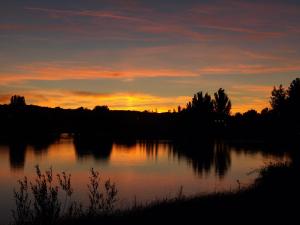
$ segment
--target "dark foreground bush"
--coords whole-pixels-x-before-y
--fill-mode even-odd
[[[13,220],[12,225],[43,225],[62,224],[66,221],[70,221],[85,217],[87,216],[91,218],[103,215],[108,215],[114,212],[114,207],[117,200],[117,190],[115,184],[112,184],[110,180],[105,181],[103,187],[101,187],[99,171],[98,172],[91,168],[89,180],[88,189],[89,204],[87,208],[83,208],[82,204],[72,200],[73,189],[71,185],[71,174],[68,175],[64,172],[56,175],[56,181],[51,168],[43,173],[42,173],[38,165],[36,168],[36,177],[33,182],[28,182],[27,177],[18,181],[19,185],[19,189],[14,191],[14,196],[16,207],[13,211]]]

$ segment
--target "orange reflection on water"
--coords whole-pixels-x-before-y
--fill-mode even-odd
[[[112,150],[110,157],[110,161],[112,164],[127,164],[127,165],[139,163],[143,163],[143,162],[147,161],[147,157],[145,153],[137,146],[125,147],[127,146],[118,145],[114,144]]]
[[[49,146],[48,148],[37,151],[31,146],[27,146],[26,158],[26,162],[27,166],[25,167],[29,169],[30,172],[30,168],[34,168],[34,166],[38,164],[42,168],[46,169],[52,167],[58,172],[61,171],[68,170],[68,169],[71,165],[76,163],[76,157],[74,148],[73,143],[71,140],[67,140],[61,139],[58,143],[54,143]]]
[[[124,164],[129,165],[140,164],[150,162],[154,160],[160,160],[160,162],[164,161],[168,161],[170,154],[170,146],[166,143],[155,143],[151,145],[141,142],[137,142],[136,144],[129,146],[125,145],[115,144],[113,145],[112,150],[110,157],[110,161],[111,165],[118,164]]]

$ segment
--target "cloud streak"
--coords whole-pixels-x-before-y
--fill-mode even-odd
[[[54,36],[59,32],[64,33],[70,39],[74,38],[74,34],[78,34],[81,38],[110,39],[129,41],[135,40],[146,41],[150,38],[157,42],[164,40],[167,41],[196,41],[205,42],[218,41],[222,40],[228,42],[257,41],[286,38],[299,33],[300,26],[295,19],[300,12],[300,7],[287,4],[268,4],[248,2],[226,1],[220,1],[218,5],[203,3],[192,4],[187,8],[180,8],[181,4],[178,4],[177,9],[173,12],[166,12],[163,10],[159,10],[153,6],[147,8],[143,1],[139,4],[134,3],[132,8],[125,7],[121,4],[108,4],[111,6],[104,9],[79,9],[74,8],[70,9],[61,7],[54,8],[40,7],[33,5],[24,7],[25,11],[30,12],[31,16],[40,22],[29,23],[23,22],[17,22],[13,24],[0,24],[0,30],[24,32],[47,32],[51,32]],[[286,20],[280,19],[276,15],[283,15]],[[38,18],[49,18],[48,23]]]
[[[47,15],[51,18],[57,19],[60,18],[70,18],[66,20],[61,21],[70,24],[77,17],[87,17],[91,19],[83,24],[77,24],[78,29],[85,30],[87,26],[92,26],[91,30],[98,26],[102,27],[106,25],[117,28],[126,28],[128,34],[138,31],[144,35],[156,34],[166,38],[186,38],[199,41],[209,41],[219,39],[237,38],[232,33],[244,34],[238,37],[240,39],[257,40],[284,37],[298,28],[297,23],[293,25],[293,29],[288,29],[286,25],[282,21],[275,17],[276,13],[288,15],[285,8],[288,7],[293,16],[298,12],[300,12],[300,8],[285,5],[284,10],[280,10],[279,6],[264,5],[263,3],[239,3],[234,1],[228,2],[221,1],[216,7],[211,4],[200,4],[192,5],[191,9],[186,9],[178,10],[173,13],[168,13],[154,9],[150,10],[145,10],[145,6],[141,5],[139,6],[135,5],[132,10],[115,7],[103,10],[88,9],[80,10],[45,8],[29,6],[24,8],[35,13],[40,13],[44,16]],[[107,19],[112,20],[111,23],[102,19]],[[217,32],[208,32],[207,30],[219,31]],[[106,32],[111,32],[109,29],[105,28]],[[262,8],[267,8],[271,10],[262,10]],[[121,32],[126,36],[125,32]]]
[[[227,65],[223,66],[222,63],[215,66],[204,66],[196,68],[184,69],[176,68],[167,68],[171,65],[160,65],[155,68],[143,68],[138,65],[131,65],[130,61],[125,63],[109,67],[89,65],[82,65],[74,63],[39,63],[22,65],[16,66],[13,70],[16,72],[0,72],[0,84],[18,83],[29,80],[85,80],[112,79],[125,80],[139,78],[149,78],[168,77],[172,78],[176,77],[185,78],[199,77],[205,75],[214,75],[214,74],[227,76],[237,74],[243,75],[256,74],[272,74],[296,72],[300,72],[300,68],[299,64],[293,63],[294,64],[284,63],[275,65],[259,64],[245,64]],[[263,58],[272,56],[262,56]],[[123,67],[123,69],[118,69],[118,67]]]
[[[4,72],[0,73],[0,84],[5,84],[30,80],[93,80],[105,78],[110,79],[120,79],[120,80],[132,78],[159,77],[192,77],[197,76],[198,73],[187,70],[165,69],[137,69],[133,68],[123,69],[118,69],[106,68],[98,66],[76,66],[74,65],[70,66],[47,64],[35,64],[31,65],[25,65],[17,67],[18,72],[12,73],[10,72],[6,73]]]
[[[47,13],[55,17],[74,16],[90,17],[103,18],[107,18],[117,20],[136,21],[143,21],[143,20],[138,18],[127,16],[121,15],[111,11],[104,11],[97,10],[99,11],[91,10],[71,10],[51,9],[45,8],[31,7],[25,7],[25,9],[32,11],[37,11],[43,13]]]
[[[201,68],[199,72],[205,74],[224,74],[222,75],[231,74],[242,74],[240,75],[247,74],[266,74],[279,73],[296,72],[300,72],[300,66],[298,65],[269,65],[271,66],[263,65],[251,65],[243,64],[245,65],[240,65],[220,66],[215,66],[205,67]]]

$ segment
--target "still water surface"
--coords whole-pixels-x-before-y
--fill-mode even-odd
[[[110,178],[117,186],[119,193],[119,207],[124,207],[133,203],[135,198],[140,202],[147,202],[159,198],[175,196],[182,185],[184,195],[189,195],[234,189],[238,189],[238,179],[242,186],[250,185],[258,174],[255,170],[270,162],[287,160],[287,156],[283,154],[264,153],[260,147],[247,146],[227,144],[221,141],[213,141],[196,145],[176,144],[169,141],[134,141],[125,143],[112,141],[103,143],[76,140],[72,136],[64,135],[50,143],[36,144],[0,144],[0,224],[7,224],[10,219],[12,209],[14,205],[13,196],[13,188],[17,186],[17,180],[26,175],[30,180],[34,175],[34,167],[38,164],[42,170],[48,169],[51,165],[55,173],[65,171],[72,174],[72,182],[75,193],[74,198],[83,202],[87,202],[87,187],[89,172],[91,168],[98,170],[104,179]]]

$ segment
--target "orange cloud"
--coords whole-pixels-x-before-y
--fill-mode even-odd
[[[124,79],[140,77],[190,77],[197,76],[198,73],[187,70],[165,69],[129,69],[119,70],[110,68],[106,68],[98,66],[78,66],[72,65],[72,66],[61,64],[62,65],[57,64],[57,65],[49,63],[43,64],[34,64],[30,65],[18,66],[17,69],[21,72],[15,73],[0,73],[0,84],[5,84],[14,82],[18,82],[26,80],[57,80],[80,79],[92,79],[107,78]]]
[[[299,60],[297,57],[291,59],[291,54],[280,55],[276,52],[247,51],[237,48],[199,45],[191,44],[185,44],[181,46],[173,45],[149,47],[142,47],[128,48],[116,51],[98,50],[81,52],[71,58],[72,61],[64,61],[41,63],[33,63],[25,65],[16,65],[10,69],[11,72],[0,72],[0,84],[24,81],[25,80],[54,80],[77,79],[96,79],[100,78],[121,79],[128,79],[140,77],[194,77],[206,74],[265,74],[291,72],[296,72],[300,71]],[[112,62],[105,66],[93,65],[86,65],[84,59],[88,58],[105,57],[105,56],[114,59],[120,59],[116,61],[112,60]],[[214,66],[199,66],[198,64],[208,64]],[[254,59],[256,64],[253,64]]]
[[[274,65],[270,66],[264,65],[255,65],[239,64],[241,65],[220,66],[212,66],[204,67],[199,70],[200,73],[211,74],[266,74],[271,73],[290,72],[300,72],[300,66],[298,65]]]
[[[173,44],[153,46],[133,47],[112,51],[102,50],[83,51],[74,56],[76,59],[108,57],[114,59],[120,59],[117,63],[112,62],[113,65],[123,68],[133,68],[154,67],[152,66],[163,68],[183,68],[193,73],[198,73],[198,75],[206,73],[212,74],[224,71],[227,73],[242,73],[243,71],[247,72],[251,69],[251,73],[255,72],[259,73],[261,72],[266,73],[265,70],[274,71],[269,69],[276,67],[278,71],[282,69],[284,72],[289,70],[294,71],[298,68],[299,62],[299,57],[293,53],[283,50],[276,49],[262,50],[253,49],[249,50],[236,46],[212,45],[184,43],[180,45]]]

